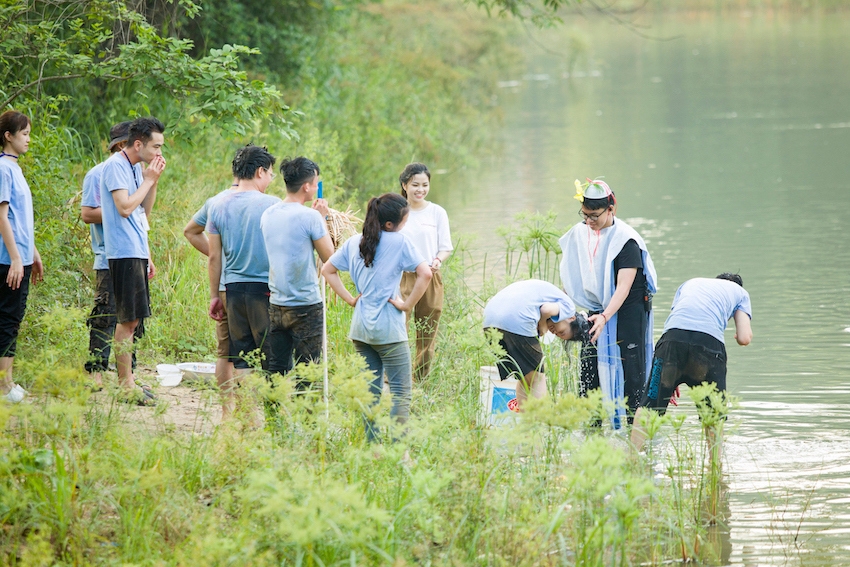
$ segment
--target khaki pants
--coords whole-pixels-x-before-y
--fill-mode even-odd
[[[442,312],[444,297],[444,289],[440,270],[434,272],[430,283],[425,293],[407,316],[408,324],[412,314],[414,320],[416,337],[415,344],[416,351],[413,376],[417,380],[423,380],[428,376],[435,353],[436,339],[439,321]],[[414,286],[416,278],[416,273],[405,272],[402,276],[400,287],[402,297],[406,299],[410,294]]]

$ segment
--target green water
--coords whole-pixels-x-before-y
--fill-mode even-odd
[[[482,263],[486,252],[489,272],[503,247],[495,229],[521,210],[557,210],[563,231],[577,220],[573,179],[603,175],[620,199],[618,214],[645,236],[659,275],[660,289],[656,299],[656,337],[660,332],[673,295],[680,282],[693,277],[739,270],[752,297],[754,341],[748,348],[737,347],[728,332],[729,389],[743,400],[730,422],[725,469],[728,486],[728,529],[720,529],[718,565],[849,565],[850,555],[850,245],[850,16],[770,17],[755,15],[658,17],[644,33],[670,41],[651,41],[608,21],[571,20],[564,28],[534,35],[547,50],[529,44],[527,68],[506,74],[492,99],[505,116],[501,149],[473,170],[434,176],[432,198],[447,207],[455,234],[470,242],[472,258]],[[584,49],[571,69],[567,55],[572,44]]]

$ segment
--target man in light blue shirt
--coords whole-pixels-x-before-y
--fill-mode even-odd
[[[260,224],[269,261],[270,315],[270,351],[269,372],[287,374],[296,364],[321,361],[323,331],[323,306],[314,249],[325,263],[333,252],[333,244],[327,229],[328,206],[325,199],[315,198],[318,188],[320,170],[317,164],[303,156],[283,162],[279,168],[286,184],[287,196],[283,201],[266,210],[262,216]],[[308,385],[298,380],[297,387],[303,389]],[[305,202],[313,200],[312,208],[305,207]]]
[[[207,222],[209,248],[210,316],[219,321],[225,308],[227,314],[231,359],[237,372],[241,374],[249,371],[250,365],[244,356],[259,349],[265,355],[262,364],[264,370],[268,368],[269,290],[268,284],[269,264],[262,233],[259,229],[261,216],[267,209],[280,202],[279,198],[264,193],[275,176],[273,169],[275,158],[263,147],[249,145],[238,150],[232,163],[233,174],[238,180],[238,186],[210,203]],[[227,299],[225,307],[219,296],[219,287],[223,277]],[[232,393],[229,388],[224,394],[229,398]]]
[[[749,294],[743,288],[742,278],[737,274],[723,273],[713,279],[705,278],[696,278],[686,281],[677,291],[662,336],[656,345],[650,378],[635,417],[635,426],[632,433],[632,442],[637,450],[641,449],[646,437],[639,420],[647,407],[664,414],[676,388],[682,383],[692,387],[703,383],[714,384],[721,393],[726,391],[726,353],[723,335],[729,319],[734,319],[736,330],[735,339],[740,346],[747,346],[752,340],[751,324],[752,310]],[[707,430],[714,447],[711,431]]]
[[[157,118],[137,118],[130,124],[126,148],[113,154],[104,164],[101,174],[101,213],[106,253],[114,291],[117,323],[114,337],[119,384],[129,394],[123,398],[144,405],[154,405],[153,396],[135,387],[131,356],[134,335],[141,320],[151,315],[149,286],[148,281],[155,271],[151,262],[147,234],[149,228],[148,219],[155,202],[157,184],[166,164],[162,154],[165,127]],[[143,161],[149,165],[141,175],[137,166]]]

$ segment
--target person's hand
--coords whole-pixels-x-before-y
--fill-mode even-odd
[[[599,314],[593,315],[587,318],[594,324],[589,331],[591,339],[591,343],[595,344],[602,331],[604,327],[608,321],[606,317],[601,313]]]
[[[213,319],[220,322],[223,318],[224,312],[225,311],[223,303],[219,297],[211,298],[209,309],[209,316]]]
[[[31,276],[31,281],[33,284],[37,284],[43,281],[44,270],[44,266],[37,248],[34,252],[34,259],[32,267]]]
[[[405,312],[409,311],[411,307],[407,307],[405,303],[401,298],[397,297],[393,297],[388,300],[389,304],[390,303],[400,311]]]
[[[143,176],[145,180],[149,180],[155,183],[157,182],[166,165],[166,160],[160,155],[153,158],[153,159],[143,172]]]
[[[357,296],[352,296],[352,300],[346,300],[346,301],[351,307],[355,307],[360,298],[362,294],[358,294]]]
[[[6,282],[10,289],[17,290],[20,286],[24,273],[24,269],[21,258],[16,260],[12,260],[7,276]]]
[[[442,260],[438,257],[435,257],[432,262],[430,268],[431,266],[432,273],[437,272],[440,268],[442,264]]]
[[[150,260],[149,258],[148,265],[148,272],[147,276],[148,280],[149,280],[153,279],[156,274],[156,268],[154,263],[151,258]]]
[[[320,213],[326,220],[329,215],[329,208],[327,200],[322,198],[318,198],[313,201],[312,208]]]

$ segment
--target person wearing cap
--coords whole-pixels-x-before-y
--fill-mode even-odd
[[[616,199],[614,193],[603,180],[589,180],[584,186],[576,179],[577,193],[574,197],[582,203],[578,214],[583,219],[558,240],[563,253],[560,270],[563,287],[569,297],[579,306],[588,310],[591,327],[589,340],[584,342],[581,356],[580,393],[585,394],[592,389],[601,388],[605,401],[613,403],[612,425],[618,430],[626,413],[622,398],[627,400],[629,424],[641,398],[653,352],[651,296],[656,292],[656,272],[644,240],[633,228],[615,216]]]
[[[91,376],[95,390],[103,387],[102,374],[107,370],[116,323],[114,293],[105,248],[102,222],[100,184],[102,171],[106,160],[91,168],[84,177],[81,204],[81,219],[90,226],[91,249],[94,255],[95,285],[95,297],[94,306],[87,320],[87,325],[90,329],[89,358],[85,364],[85,369]],[[124,121],[113,126],[110,131],[109,153],[114,154],[122,150],[127,142],[131,121]],[[141,338],[143,331],[143,322],[140,323],[136,331],[136,339]],[[141,165],[136,165],[137,174],[141,177]]]
[[[730,319],[735,323],[735,341],[742,346],[750,344],[752,337],[751,321],[752,309],[749,294],[744,288],[741,275],[724,272],[714,278],[694,278],[681,284],[674,297],[670,314],[665,322],[664,331],[655,348],[650,378],[635,416],[635,425],[631,434],[631,441],[636,450],[641,450],[647,436],[641,425],[641,416],[647,407],[664,414],[676,389],[682,384],[692,387],[705,383],[712,384],[721,392],[726,391],[726,356],[724,332]],[[710,447],[717,446],[711,428],[706,427]]]
[[[151,316],[150,303],[149,280],[154,274],[148,242],[148,219],[155,201],[157,184],[166,164],[162,154],[165,126],[156,118],[136,118],[130,125],[125,147],[106,160],[102,170],[100,187],[105,249],[113,286],[117,321],[114,338],[119,385],[125,393],[121,400],[142,405],[155,405],[154,399],[150,392],[136,387],[132,367],[131,355],[134,335],[141,320]],[[142,161],[148,164],[142,173],[138,166]]]
[[[543,354],[539,338],[548,331],[565,341],[573,339],[576,330],[573,324],[576,320],[575,306],[568,296],[554,285],[546,281],[531,279],[510,284],[494,295],[485,306],[483,324],[484,330],[495,329],[500,335],[499,344],[507,355],[496,363],[502,381],[513,375],[518,379],[516,391],[518,409],[521,411],[529,393],[535,398],[543,398],[547,391]]]

